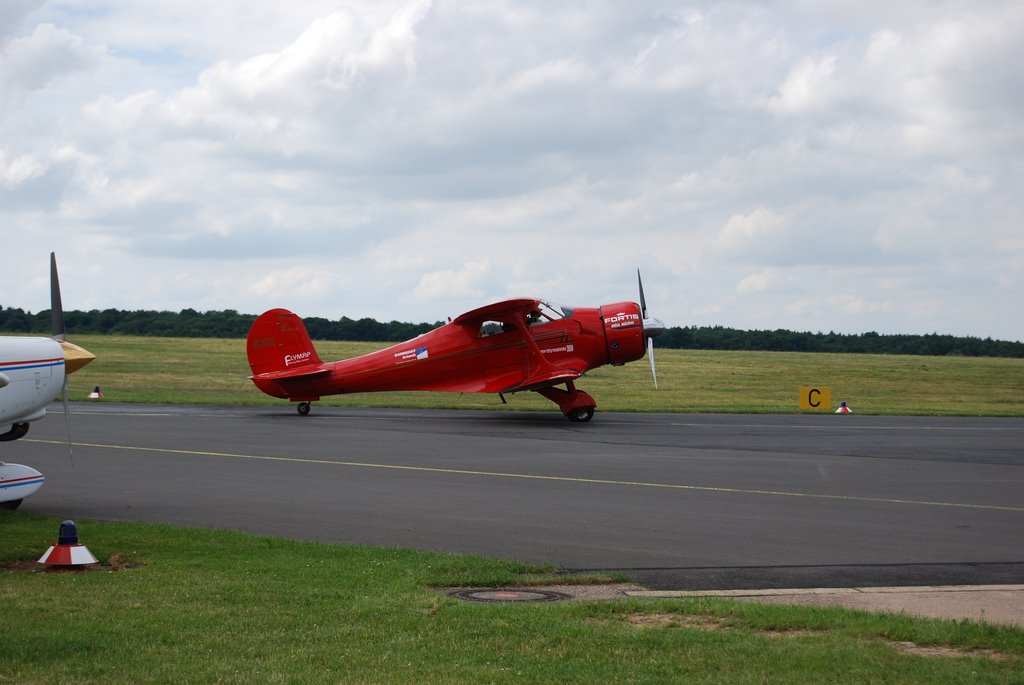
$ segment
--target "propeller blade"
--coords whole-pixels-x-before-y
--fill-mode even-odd
[[[64,317],[56,261],[54,252],[51,252],[50,278],[51,282],[51,326],[54,339],[60,341],[65,339],[65,332]]]
[[[638,268],[637,272],[638,278],[638,283],[641,312],[642,317],[645,319],[647,318],[647,309],[640,271]]]
[[[637,273],[638,277],[639,301],[643,323],[643,328],[644,334],[648,339],[659,336],[664,330],[664,325],[659,318],[648,318],[647,307],[640,271],[638,268]]]
[[[66,332],[55,253],[51,251],[51,267],[50,271],[51,289],[51,326],[54,339],[60,343],[65,357],[65,374],[73,373],[86,365],[95,359],[95,355],[81,347],[66,341]],[[65,375],[65,389],[67,380]]]
[[[638,285],[641,313],[643,320],[643,331],[647,341],[647,351],[651,367],[652,377],[655,389],[658,389],[655,360],[654,357],[654,343],[653,338],[661,334],[664,329],[664,325],[659,319],[653,318],[648,318],[647,308],[640,270],[637,268]]]
[[[657,381],[656,370],[654,355],[654,342],[653,338],[648,338],[648,355],[650,362],[653,380],[655,389],[658,389],[658,385]]]

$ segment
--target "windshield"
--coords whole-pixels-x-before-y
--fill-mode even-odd
[[[559,304],[548,302],[540,302],[537,309],[537,313],[540,317],[534,322],[539,323],[546,323],[552,321],[557,321],[572,316],[573,309]]]
[[[525,319],[527,326],[532,327],[566,319],[572,316],[574,309],[570,307],[549,302],[538,301],[535,307],[526,312]],[[482,323],[478,333],[478,337],[485,337],[510,332],[516,328],[511,319],[502,320],[487,320]]]

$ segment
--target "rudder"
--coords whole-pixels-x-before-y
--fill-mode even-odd
[[[265,312],[254,321],[247,336],[247,355],[249,364],[254,376],[271,373],[299,369],[303,367],[322,363],[313,345],[301,318],[289,310],[278,308]]]

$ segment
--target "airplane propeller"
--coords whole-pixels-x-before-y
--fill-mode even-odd
[[[51,281],[51,319],[52,337],[61,345],[65,359],[65,375],[75,372],[97,358],[92,353],[66,340],[65,331],[64,314],[62,305],[59,281],[55,257],[55,253],[51,252],[51,267],[50,271]]]
[[[647,347],[655,390],[658,388],[654,355],[654,338],[658,336],[663,332],[665,327],[661,320],[657,318],[648,318],[647,308],[640,271],[638,268],[638,283],[641,313],[643,320],[643,328],[644,334],[647,339]]]
[[[80,347],[69,342],[65,338],[65,325],[55,253],[51,252],[50,269],[51,291],[51,322],[52,336],[61,346],[65,359],[65,373],[62,388],[62,399],[66,423],[69,453],[73,461],[70,420],[69,395],[68,375],[78,370],[95,359],[95,355]]]

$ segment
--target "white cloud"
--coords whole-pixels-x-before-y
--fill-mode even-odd
[[[741,250],[758,249],[766,244],[779,239],[781,233],[786,229],[786,221],[784,217],[768,208],[760,207],[747,214],[733,214],[718,233],[717,241],[719,245],[727,250]]]
[[[829,105],[837,90],[834,80],[836,58],[833,54],[818,58],[806,58],[793,68],[780,86],[778,94],[769,99],[769,108],[781,113],[789,114],[805,112],[809,110],[822,109]]]
[[[78,71],[87,70],[98,54],[102,53],[102,47],[88,47],[82,38],[64,29],[48,24],[39,24],[30,35],[13,39],[0,48],[0,110],[19,104],[29,93],[41,89],[56,79],[69,76]]]
[[[32,155],[23,155],[9,159],[0,149],[0,184],[12,189],[31,179],[39,177],[45,172],[47,165]]]
[[[332,280],[329,273],[318,269],[310,269],[303,266],[283,269],[275,269],[256,281],[247,286],[247,290],[252,294],[260,296],[283,296],[286,292],[288,297],[302,296],[311,297],[324,294],[327,290],[327,286]]]
[[[36,10],[44,4],[46,0],[7,0],[0,5],[0,48],[4,45],[12,34],[16,35],[27,15]]]
[[[467,294],[479,296],[484,293],[478,286],[479,281],[486,276],[490,268],[490,262],[484,261],[466,263],[460,269],[439,271],[424,274],[420,279],[413,293],[415,299],[421,301],[439,300],[448,297],[461,297]]]
[[[504,296],[537,294],[581,306],[633,297],[636,267],[643,268],[649,303],[666,322],[845,330],[942,331],[1024,339],[1020,316],[1024,164],[1024,6],[1012,2],[863,4],[591,3],[360,1],[305,0],[294,3],[106,0],[100,13],[89,0],[4,3],[0,21],[0,235],[26,250],[3,275],[4,306],[45,307],[46,294],[32,289],[48,250],[58,249],[69,297],[100,307],[229,308],[254,312],[282,304],[308,315],[435,320]],[[840,280],[856,284],[849,301],[805,291]]]
[[[763,292],[791,286],[796,283],[796,279],[788,273],[777,269],[766,269],[745,276],[736,286],[737,294],[750,294]]]

